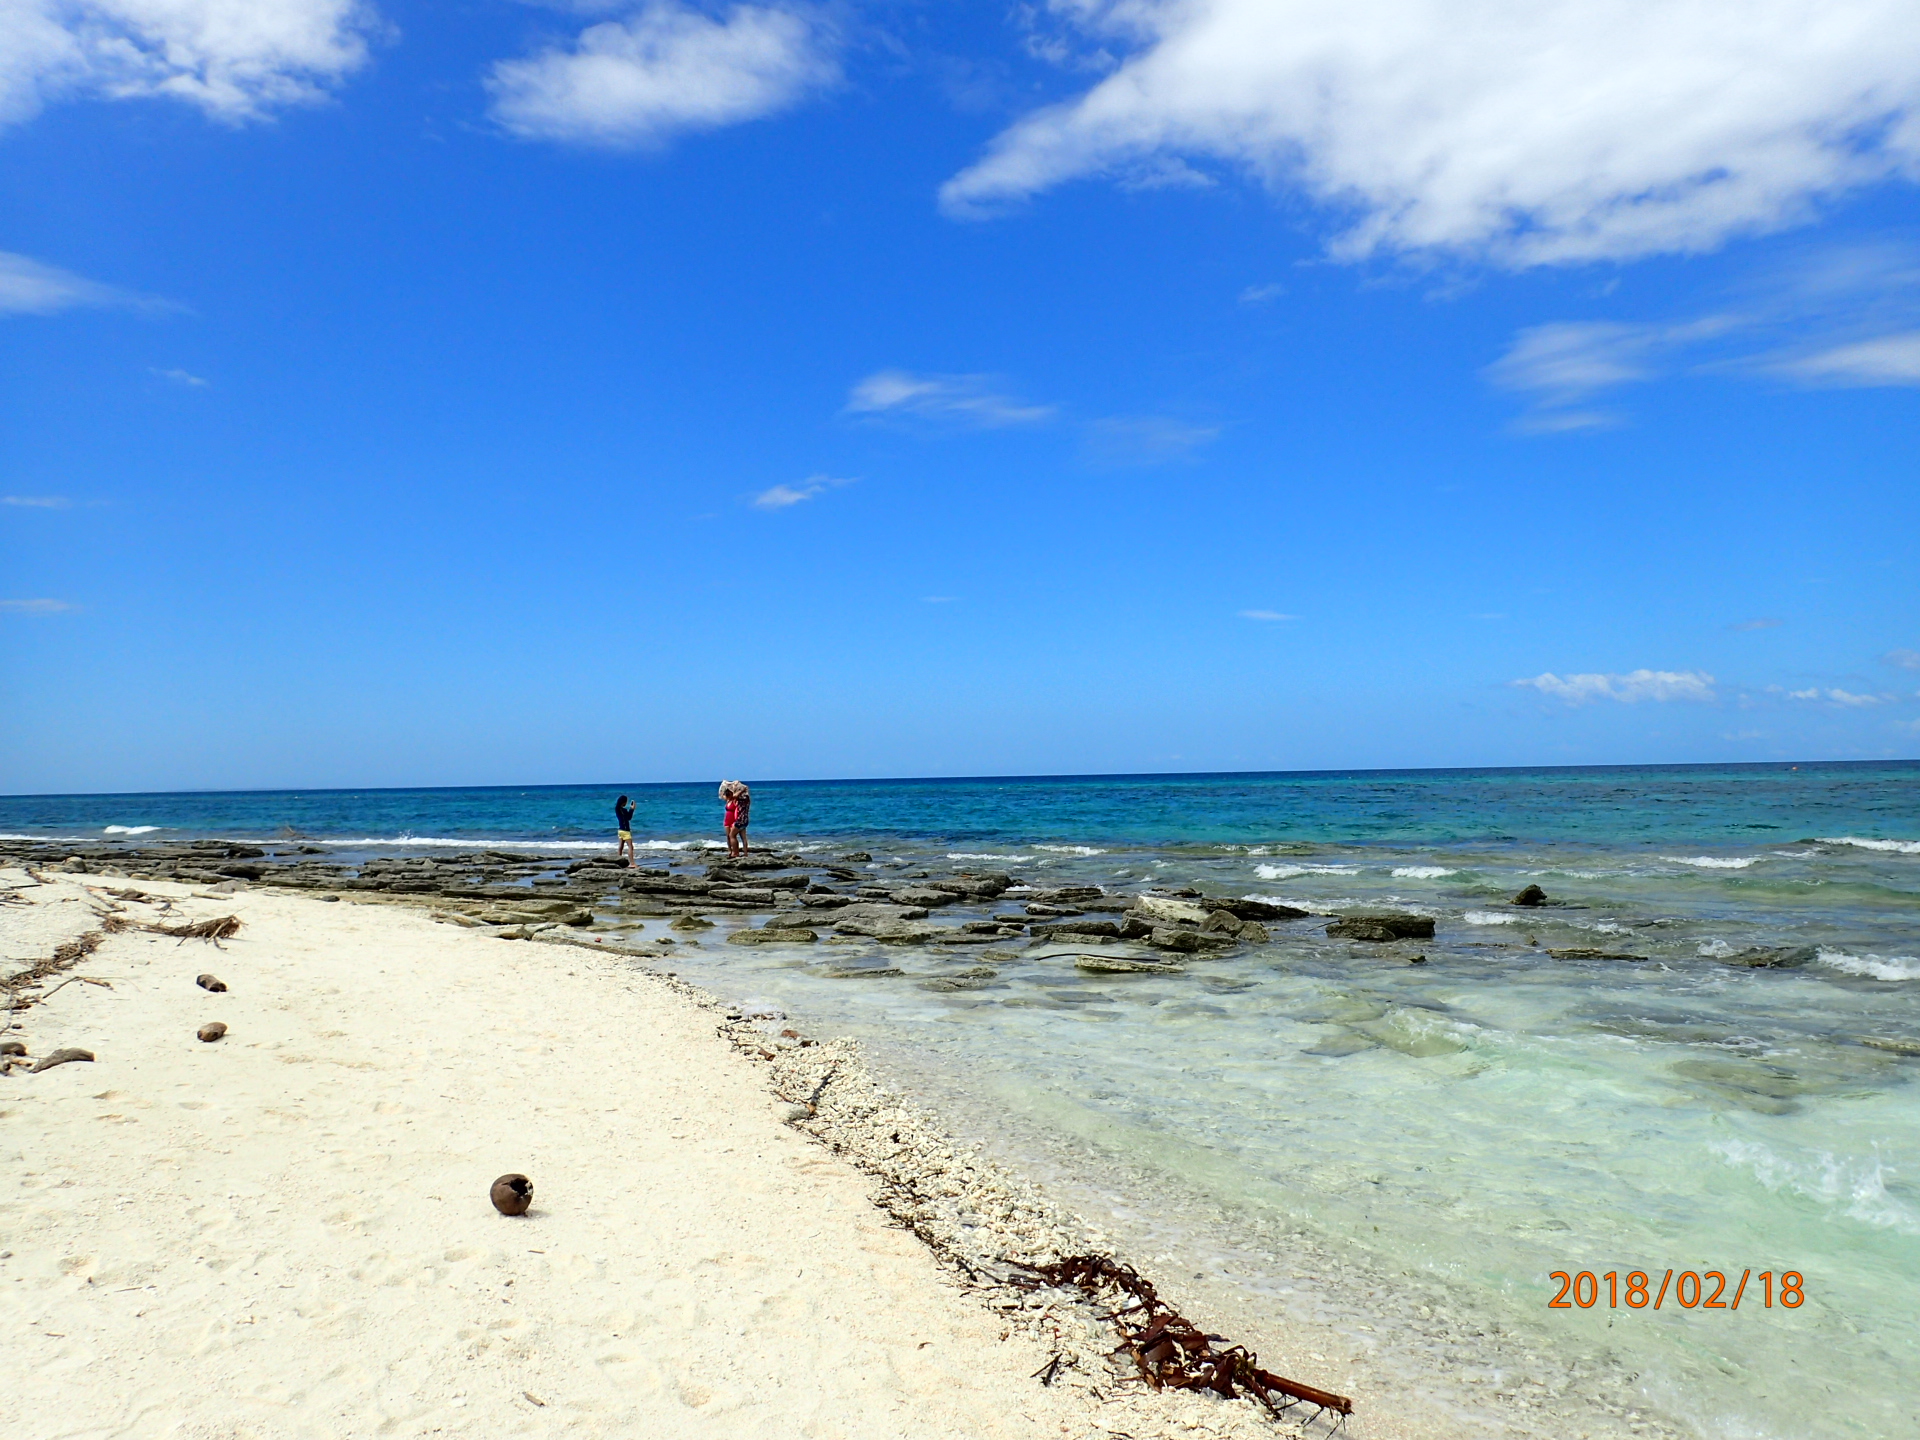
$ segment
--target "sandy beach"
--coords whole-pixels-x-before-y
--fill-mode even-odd
[[[123,928],[69,970],[15,993],[41,999],[6,1016],[34,1058],[77,1045],[96,1060],[0,1077],[0,1369],[12,1422],[36,1437],[470,1435],[1048,1436],[1277,1433],[1249,1404],[1117,1387],[1090,1360],[1045,1388],[1032,1377],[1068,1340],[965,1291],[923,1242],[871,1202],[872,1178],[788,1122],[799,1113],[770,1089],[768,1068],[727,1040],[725,1007],[633,960],[565,945],[511,944],[404,906],[343,903],[252,889],[210,895],[191,885],[110,880],[6,870],[0,924],[10,975],[100,926],[239,916],[242,929],[219,946]],[[536,1186],[530,1215],[503,1218],[487,1200],[493,1178],[517,1170]],[[229,1029],[211,1044],[195,1032],[215,1020]],[[225,994],[197,987],[202,971],[226,982]]]

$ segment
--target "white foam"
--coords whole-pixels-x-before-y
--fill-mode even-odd
[[[1091,856],[1109,853],[1103,849],[1083,846],[1035,844],[1032,848],[1048,852],[1084,856]]]
[[[163,828],[155,825],[130,826],[110,825],[104,828],[102,833],[112,835],[137,835],[151,833]]]
[[[1406,866],[1393,869],[1391,873],[1394,878],[1429,879],[1443,878],[1457,874],[1456,870],[1438,866]]]
[[[1262,864],[1255,867],[1257,877],[1264,880],[1283,880],[1306,874],[1351,875],[1359,873],[1359,866],[1335,865],[1272,865]]]
[[[1628,927],[1622,925],[1617,922],[1609,920],[1603,920],[1593,924],[1590,928],[1599,933],[1618,935],[1628,933]]]
[[[956,860],[991,860],[1018,863],[1030,862],[1034,857],[1026,855],[1010,854],[998,854],[979,852],[948,852],[946,858]]]
[[[1871,1226],[1920,1234],[1920,1214],[1887,1192],[1887,1182],[1894,1174],[1875,1156],[1870,1160],[1843,1160],[1826,1151],[1815,1152],[1807,1159],[1794,1162],[1759,1142],[1738,1140],[1711,1144],[1708,1148],[1733,1166],[1748,1170],[1770,1192],[1785,1189]]]
[[[1697,954],[1705,958],[1725,958],[1736,953],[1735,949],[1726,942],[1718,939],[1712,939],[1700,944],[1697,948]]]
[[[1823,838],[1822,843],[1845,845],[1876,851],[1905,854],[1920,854],[1920,841],[1905,841],[1844,836]]]
[[[1891,982],[1920,979],[1920,958],[1899,956],[1885,957],[1870,954],[1856,956],[1844,951],[1822,948],[1816,953],[1818,961],[1843,972]]]
[[[1689,857],[1663,856],[1659,858],[1667,861],[1705,869],[1743,869],[1752,865],[1757,857],[1733,858],[1719,858],[1703,856]]]
[[[1463,919],[1466,924],[1485,926],[1505,925],[1517,923],[1519,917],[1509,914],[1485,911],[1470,910],[1464,914]]]

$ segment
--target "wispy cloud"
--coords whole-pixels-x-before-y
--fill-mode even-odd
[[[1088,457],[1096,464],[1112,466],[1133,466],[1154,465],[1184,459],[1219,436],[1219,427],[1192,424],[1162,416],[1138,416],[1130,417],[1108,417],[1091,421],[1086,432]]]
[[[980,428],[994,428],[1045,423],[1055,417],[1058,407],[1027,403],[995,388],[991,377],[980,375],[922,375],[890,368],[868,376],[853,386],[845,409],[848,414],[868,416],[913,416],[927,420]]]
[[[150,367],[151,373],[157,377],[186,387],[195,388],[204,387],[210,384],[207,380],[182,369],[162,369]]]
[[[1847,708],[1861,708],[1896,702],[1898,697],[1888,694],[1868,694],[1851,692],[1838,688],[1828,688],[1824,691],[1818,687],[1811,687],[1787,692],[1789,699],[1808,701],[1824,701]]]
[[[1514,430],[1538,435],[1621,424],[1621,416],[1591,407],[1595,398],[1624,388],[1684,374],[1733,376],[1813,387],[1920,386],[1920,248],[1908,243],[1877,242],[1800,251],[1789,265],[1745,280],[1729,297],[1728,309],[1681,322],[1568,321],[1527,327],[1517,332],[1506,353],[1483,372],[1495,386],[1532,397],[1532,408],[1513,423]]]
[[[71,603],[55,599],[44,598],[0,600],[0,612],[39,615],[53,614],[71,611],[78,608]]]
[[[738,124],[789,108],[839,78],[834,30],[815,13],[778,6],[734,5],[719,19],[673,0],[655,0],[627,17],[587,26],[569,45],[549,48],[529,58],[497,62],[487,82],[494,117],[506,130],[523,137],[615,147],[656,145],[680,133]]]
[[[45,509],[62,509],[71,508],[72,502],[67,497],[53,496],[10,496],[0,497],[0,505],[19,507]]]
[[[833,477],[823,474],[815,474],[797,486],[777,484],[753,496],[750,502],[757,508],[769,510],[783,510],[816,497],[830,489],[854,483],[854,479]]]
[[[1748,632],[1757,631],[1780,627],[1784,623],[1781,619],[1769,617],[1761,617],[1731,624],[1727,628],[1732,631],[1739,632]]]
[[[123,307],[149,309],[171,308],[164,302],[113,286],[98,282],[18,254],[0,251],[0,314],[48,315],[71,309],[91,307]]]
[[[1267,282],[1248,286],[1239,293],[1238,302],[1245,305],[1260,305],[1265,304],[1287,293],[1287,287],[1279,282]]]
[[[1900,648],[1889,651],[1881,657],[1883,663],[1902,669],[1920,671],[1920,652],[1913,649]]]
[[[1807,355],[1779,360],[1768,367],[1773,372],[1811,384],[1857,387],[1920,386],[1920,329],[1836,346]]]
[[[1296,615],[1261,609],[1252,609],[1236,612],[1240,618],[1261,622],[1273,622],[1292,621],[1301,618]]]
[[[1563,677],[1551,672],[1509,682],[1514,687],[1529,688],[1574,706],[1607,700],[1625,703],[1683,701],[1711,702],[1717,699],[1714,676],[1701,672],[1672,672],[1641,669],[1623,674],[1601,673],[1570,674]]]

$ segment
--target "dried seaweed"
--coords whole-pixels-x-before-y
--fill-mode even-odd
[[[1077,1287],[1091,1298],[1112,1290],[1125,1300],[1109,1316],[1126,1351],[1143,1379],[1153,1387],[1211,1391],[1225,1399],[1233,1399],[1243,1390],[1276,1418],[1297,1404],[1318,1406],[1308,1423],[1330,1409],[1345,1418],[1354,1409],[1351,1398],[1312,1387],[1261,1368],[1256,1355],[1239,1345],[1217,1350],[1214,1342],[1224,1338],[1206,1334],[1158,1297],[1153,1285],[1131,1267],[1099,1255],[1079,1255],[1042,1265],[1012,1264],[1036,1278],[1013,1282],[1032,1289],[1042,1284]]]
[[[71,968],[96,950],[105,938],[104,931],[95,929],[57,947],[52,956],[0,980],[0,990],[18,992],[33,986],[46,977]],[[31,996],[15,993],[5,1008],[15,1011],[27,1009],[45,996]]]
[[[240,930],[242,923],[236,915],[172,925],[148,924],[140,927],[150,932],[176,937],[182,941],[186,939],[201,939],[215,944],[224,939],[231,938]]]

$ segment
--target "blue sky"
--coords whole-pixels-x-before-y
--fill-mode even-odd
[[[1737,6],[1725,0],[1429,7],[1402,0],[1059,0],[1051,6],[350,4],[340,0],[0,0],[0,537],[0,792],[586,781],[1884,757],[1920,755],[1920,191],[1920,28],[1895,0]]]

